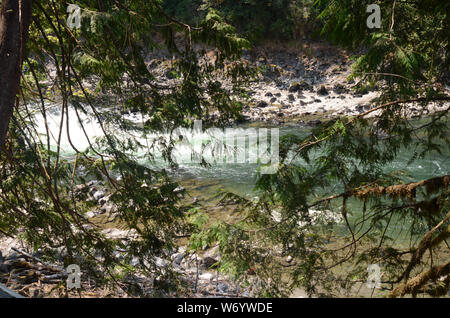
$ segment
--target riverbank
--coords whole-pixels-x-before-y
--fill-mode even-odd
[[[381,80],[372,86],[364,85],[360,83],[361,78],[350,79],[355,59],[353,54],[358,53],[347,51],[323,40],[317,41],[304,39],[301,43],[267,43],[243,54],[242,58],[257,70],[257,76],[251,83],[248,89],[249,98],[242,101],[245,106],[242,113],[244,122],[264,123],[272,125],[278,125],[289,123],[314,126],[326,120],[338,117],[359,115],[373,108],[377,99],[386,88],[388,84]],[[164,62],[167,58],[168,52],[163,51],[147,58],[147,65],[155,75],[156,83],[165,83],[169,85],[176,83],[177,79],[172,77],[167,69],[168,64]],[[423,115],[428,115],[447,108],[448,104],[432,103],[424,107],[415,102],[407,104],[405,116],[413,118]],[[450,87],[446,87],[446,91],[450,96]],[[374,112],[369,116],[376,116],[379,112]]]
[[[40,250],[35,250],[19,238],[13,238],[0,236],[0,283],[15,291],[24,297],[39,298],[81,297],[85,298],[110,297],[118,298],[141,297],[192,297],[196,298],[209,297],[219,297],[248,298],[258,296],[259,287],[256,275],[248,287],[242,287],[228,275],[217,271],[217,265],[222,259],[217,245],[200,251],[189,250],[187,236],[181,234],[174,250],[166,251],[164,255],[154,257],[154,261],[157,267],[163,272],[173,271],[176,275],[173,281],[166,281],[162,278],[137,272],[127,273],[127,277],[120,285],[104,286],[97,286],[95,279],[91,279],[81,268],[81,290],[68,290],[66,283],[68,276],[64,266],[64,261],[67,251],[63,248],[54,249],[54,253],[57,260],[50,264],[42,260]],[[125,246],[140,238],[135,231],[127,229],[125,224],[119,221],[117,207],[109,199],[112,192],[100,182],[92,181],[86,184],[77,186],[74,195],[82,193],[87,194],[87,201],[94,205],[91,211],[85,214],[86,220],[85,227],[97,227],[107,239],[121,240]],[[155,289],[155,284],[162,283],[176,287],[166,291]],[[125,254],[120,249],[113,254],[125,263]],[[138,264],[140,260],[135,257],[129,261],[127,265],[132,267]],[[185,196],[186,189],[182,188],[177,190],[180,196]]]
[[[251,80],[247,90],[248,98],[238,97],[243,105],[241,122],[275,125],[294,124],[314,126],[335,117],[350,117],[362,114],[375,107],[377,100],[389,84],[380,77],[380,81],[372,85],[361,85],[361,77],[351,77],[354,65],[358,52],[349,52],[324,40],[304,40],[299,43],[267,43],[242,54],[242,60],[256,70],[256,77]],[[175,57],[166,50],[158,50],[148,55],[145,59],[146,66],[154,77],[154,85],[161,87],[160,92],[165,95],[165,87],[175,87],[182,81],[176,74]],[[121,97],[105,93],[98,89],[98,79],[93,78],[83,81],[83,86],[95,104],[125,115],[138,116],[139,121],[149,120],[147,116],[140,116],[138,110],[120,110],[114,105],[123,103]],[[449,103],[430,102],[425,106],[418,103],[406,103],[404,117],[415,118],[429,115],[448,108]],[[41,82],[45,97],[57,102],[59,98],[51,88],[57,79],[55,65],[47,65],[48,80]],[[202,63],[211,63],[216,58],[213,50],[207,54]],[[222,77],[221,84],[231,89],[230,83]],[[131,78],[123,79],[126,88],[132,83]],[[77,90],[73,95],[83,97],[84,93]],[[367,117],[377,116],[380,111],[373,111]],[[445,86],[444,90],[450,97],[450,86]],[[211,115],[219,115],[212,110]],[[206,48],[202,47],[198,51]]]
[[[292,123],[315,125],[325,120],[341,116],[354,116],[366,112],[375,106],[375,102],[387,84],[382,81],[373,86],[365,86],[360,84],[358,78],[349,80],[354,62],[351,53],[324,41],[306,41],[302,46],[293,48],[282,44],[278,46],[268,45],[257,49],[259,53],[258,57],[254,64],[260,70],[259,80],[250,86],[250,104],[244,108],[244,118],[249,121],[258,122],[258,121],[275,124]],[[427,115],[447,108],[449,104],[430,103],[425,109],[417,103],[409,103],[406,108],[405,116],[415,118],[422,114]],[[244,58],[251,60],[249,56],[244,54]],[[446,90],[450,96],[450,86]],[[375,116],[377,111],[370,115]]]

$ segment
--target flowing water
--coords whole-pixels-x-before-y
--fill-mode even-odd
[[[231,192],[249,198],[253,198],[258,195],[254,188],[259,165],[255,163],[217,163],[207,167],[190,162],[192,151],[192,145],[200,145],[211,136],[206,133],[190,132],[183,131],[185,135],[189,135],[187,145],[186,141],[177,147],[174,158],[180,163],[178,168],[170,173],[188,189],[192,197],[198,197],[212,206],[216,201],[212,198],[220,191]],[[450,175],[450,153],[448,145],[442,145],[442,153],[435,153],[423,159],[417,159],[411,162],[412,153],[405,149],[400,149],[398,157],[386,167],[386,171],[402,170],[406,173],[405,182],[413,182],[437,176]],[[86,149],[89,145],[85,133],[81,127],[74,110],[70,107],[68,116],[69,120],[69,133],[73,144],[80,150]],[[148,149],[144,147],[135,153],[141,162],[156,168],[162,168],[167,167],[158,149],[151,151],[155,157],[151,162],[148,158]],[[61,114],[57,107],[49,108],[48,122],[52,137],[52,144],[55,145],[60,125]],[[98,122],[85,115],[81,115],[83,124],[88,137],[92,140],[103,135]],[[298,125],[286,124],[278,128],[280,137],[289,134],[304,136],[308,134],[310,128]],[[261,124],[240,125],[240,130],[234,130],[233,135],[244,133],[254,138],[259,131]],[[61,144],[63,152],[66,156],[74,155],[67,136],[66,129],[67,123],[64,123]],[[247,159],[258,152],[258,143],[249,141],[246,148]],[[161,137],[168,138],[168,133],[148,135],[146,139],[137,136],[142,145],[149,145],[149,140]],[[37,120],[40,133],[45,133],[42,116],[37,114]],[[143,120],[136,115],[128,116],[129,121],[138,123]],[[130,133],[121,132],[116,128],[115,133],[121,135],[123,139],[128,138]],[[213,152],[209,152],[209,158],[213,157]],[[132,133],[136,138],[137,134]]]

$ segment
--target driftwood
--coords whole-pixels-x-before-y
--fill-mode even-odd
[[[27,258],[31,259],[41,264],[43,266],[38,269],[40,270],[45,269],[56,272],[65,272],[64,268],[61,267],[56,265],[50,264],[49,264],[34,256],[24,251],[18,249],[14,247],[11,248],[11,249],[18,253],[19,253]]]
[[[52,284],[54,283],[58,283],[67,278],[68,275],[65,273],[59,273],[61,274],[56,274],[44,276],[39,279],[41,282],[46,283]]]

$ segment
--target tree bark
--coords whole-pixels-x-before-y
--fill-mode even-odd
[[[0,150],[4,149],[8,128],[13,112],[16,98],[19,88],[23,57],[25,53],[25,47],[28,34],[28,31],[32,16],[32,0],[3,0],[0,11]]]

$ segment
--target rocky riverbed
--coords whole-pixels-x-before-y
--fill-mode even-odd
[[[293,123],[311,125],[316,125],[325,120],[341,116],[355,116],[370,110],[374,105],[382,90],[387,88],[387,84],[382,81],[371,87],[359,84],[359,79],[349,79],[354,62],[350,57],[348,52],[325,41],[304,41],[302,48],[289,47],[285,45],[274,45],[256,48],[254,54],[246,53],[241,57],[258,69],[258,77],[251,83],[248,91],[250,98],[244,101],[243,120],[250,122],[261,122],[276,125],[287,123]],[[152,55],[147,60],[148,66],[155,75],[158,83],[170,85],[178,81],[167,70],[167,64],[163,62],[167,52],[159,52],[156,56]],[[416,103],[410,103],[404,116],[413,117],[419,116],[423,112],[427,114],[445,109],[448,105],[435,103],[431,103],[424,109]],[[450,95],[450,86],[446,90]],[[370,116],[374,116],[378,112],[373,112]]]
[[[63,249],[54,251],[60,255],[61,262],[49,264],[40,259],[40,250],[35,251],[18,238],[0,237],[0,282],[13,290],[26,297],[132,297],[137,295],[141,296],[178,297],[182,296],[195,297],[252,297],[258,293],[258,285],[256,278],[251,286],[243,289],[229,277],[218,272],[215,267],[222,260],[218,246],[199,252],[189,251],[187,245],[179,244],[178,248],[168,253],[170,257],[166,259],[157,257],[153,260],[160,269],[171,269],[177,274],[179,282],[182,282],[183,288],[181,292],[159,292],[155,295],[154,283],[158,278],[140,274],[135,274],[127,276],[127,283],[134,286],[136,293],[116,285],[114,288],[97,287],[95,281],[90,279],[87,275],[82,274],[82,289],[80,293],[66,289],[66,280],[68,276],[62,262],[64,255]],[[110,192],[101,182],[93,181],[86,184],[78,186],[75,191],[86,193],[89,201],[95,202],[96,206],[89,212],[85,214],[90,226],[98,226],[107,238],[123,240],[126,244],[139,238],[135,231],[123,229],[116,220],[117,216],[117,207],[109,200]],[[128,265],[135,266],[140,262],[137,258],[133,258]],[[183,192],[185,188],[181,188],[176,191]],[[116,251],[117,255],[122,252]]]
[[[315,125],[324,120],[340,116],[355,116],[370,110],[386,85],[382,81],[372,87],[360,85],[358,80],[348,79],[352,72],[353,61],[349,58],[348,53],[326,42],[312,42],[307,44],[307,54],[304,50],[268,49],[259,57],[255,64],[260,70],[259,80],[250,86],[251,103],[244,108],[245,119],[249,121],[260,121],[278,124],[293,122],[302,124]],[[417,104],[409,103],[405,116],[414,117],[419,115],[423,108]],[[449,104],[430,103],[423,112],[427,114],[447,108]],[[446,90],[450,95],[450,88]],[[377,115],[375,111],[371,116]]]
[[[156,263],[158,267],[166,268],[171,267],[178,274],[178,278],[183,284],[183,291],[179,293],[154,291],[153,287],[155,283],[155,278],[141,275],[135,275],[127,277],[127,286],[133,286],[138,293],[117,286],[113,288],[96,286],[96,282],[85,275],[82,269],[82,290],[79,292],[75,290],[69,291],[66,284],[68,276],[61,264],[47,264],[38,258],[40,252],[30,253],[24,251],[30,250],[18,240],[6,239],[2,238],[0,254],[0,282],[9,288],[26,297],[38,298],[47,297],[118,297],[123,298],[139,296],[148,297],[179,297],[183,296],[190,297],[251,297],[257,291],[254,286],[243,290],[239,285],[210,267],[220,261],[220,256],[217,252],[217,247],[207,251],[200,256],[196,253],[186,251],[186,247],[181,247],[171,255],[171,260],[157,259]],[[130,238],[130,232],[117,229],[109,229],[104,232],[111,238],[125,237]],[[137,264],[138,259],[133,259],[129,265]]]

